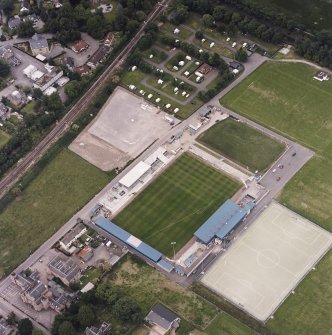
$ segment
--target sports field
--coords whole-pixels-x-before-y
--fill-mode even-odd
[[[303,64],[267,62],[258,69],[222,99],[221,103],[229,108],[314,149],[317,153],[316,157],[309,162],[287,185],[281,196],[281,202],[331,231],[332,227],[332,127],[332,81],[320,82],[312,78],[317,69]]]
[[[262,171],[266,170],[281,154],[284,148],[283,144],[271,138],[257,130],[241,122],[237,122],[230,118],[216,124],[203,133],[199,138],[199,142],[218,152],[228,158],[248,168],[254,172],[255,170]]]
[[[245,310],[259,320],[264,321],[271,315],[287,296],[298,284],[306,274],[328,250],[332,243],[332,237],[330,233],[277,203],[273,203],[259,215],[244,234],[240,235],[230,248],[215,262],[202,279],[203,284],[225,297],[239,307]]]
[[[7,273],[24,260],[33,251],[55,232],[61,226],[97,192],[108,182],[109,178],[107,175],[68,150],[63,150],[57,157],[52,160],[30,184],[0,215],[0,277],[5,272]]]
[[[240,188],[240,184],[232,179],[188,154],[183,154],[159,177],[149,186],[113,220],[117,224],[171,258],[173,251],[171,242],[176,241],[176,252],[193,236],[193,232],[226,200],[234,195],[236,191]]]

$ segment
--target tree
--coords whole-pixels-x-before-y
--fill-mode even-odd
[[[204,14],[202,18],[203,24],[207,27],[214,27],[215,23],[215,20],[213,16],[209,14],[205,14],[205,16]]]
[[[20,335],[30,335],[32,334],[33,326],[31,320],[27,318],[23,318],[25,319],[21,319],[18,323],[18,331]]]
[[[6,77],[10,72],[10,66],[2,60],[0,60],[0,77]]]
[[[244,49],[242,48],[240,48],[235,54],[235,59],[241,62],[246,62],[248,58],[248,56]]]
[[[200,31],[196,31],[195,33],[195,37],[198,39],[200,39],[200,40],[204,38],[204,34]]]
[[[143,36],[142,36],[140,40],[138,41],[137,46],[139,49],[143,51],[149,49],[152,45],[154,41],[154,40],[153,36],[149,33],[147,33]]]
[[[120,320],[125,321],[130,321],[133,323],[139,323],[141,320],[142,315],[141,310],[138,304],[132,299],[128,297],[121,297],[115,304],[113,308],[114,315]]]
[[[82,305],[79,310],[78,315],[78,320],[82,327],[86,328],[86,327],[90,326],[94,323],[95,319],[95,315],[91,307],[87,305]]]
[[[14,2],[11,0],[0,0],[0,10],[3,10],[7,15],[11,13],[13,11],[14,7]]]
[[[32,335],[44,335],[42,331],[39,329],[37,329],[33,331]]]
[[[10,312],[8,315],[6,320],[9,325],[14,325],[16,322],[16,314],[14,312]]]
[[[72,99],[76,98],[81,92],[81,84],[80,82],[76,80],[73,80],[67,84],[64,89],[65,93]]]
[[[109,283],[105,283],[107,284],[100,284],[97,288],[96,293],[96,297],[101,300],[106,302],[106,303],[110,305],[114,305],[121,297],[122,296],[122,292],[116,287],[111,286]]]
[[[33,22],[29,20],[28,21],[22,22],[18,25],[16,29],[16,33],[17,33],[19,37],[25,38],[30,37],[35,34],[35,31],[33,26]]]
[[[58,330],[58,334],[65,335],[76,335],[76,332],[72,324],[68,321],[65,321],[61,323]]]

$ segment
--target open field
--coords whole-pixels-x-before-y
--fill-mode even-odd
[[[267,325],[278,334],[326,335],[331,333],[332,325],[331,311],[332,291],[332,249],[316,266],[316,270],[311,272],[303,281],[296,290],[296,294],[290,296],[282,306],[276,312],[274,320],[269,321]]]
[[[169,242],[176,241],[176,252],[193,236],[194,231],[227,199],[233,196],[236,191],[240,188],[240,184],[234,181],[213,168],[185,153],[180,157],[161,175],[151,184],[112,221],[168,256],[172,255],[172,247]]]
[[[187,321],[196,327],[203,329],[209,325],[212,320],[218,313],[217,308],[206,302],[191,291],[186,289],[164,276],[160,273],[140,260],[136,261],[131,255],[127,259],[114,269],[108,278],[113,284],[120,287],[120,289],[124,290],[137,301],[142,309],[144,315],[146,315],[150,309],[155,303],[160,302],[164,304],[178,314]],[[188,334],[188,332],[182,335]]]
[[[203,284],[225,297],[236,305],[245,310],[259,320],[264,321],[269,317],[298,284],[307,273],[315,264],[329,249],[332,243],[332,237],[330,233],[277,203],[271,203],[250,226],[246,232],[239,236],[230,248],[215,262],[202,279]]]
[[[194,44],[203,49],[211,53],[211,52],[215,52],[221,56],[227,57],[230,58],[234,58],[234,56],[236,49],[233,50],[235,51],[232,51],[223,45],[218,43],[213,42],[216,44],[211,48],[210,49],[210,45],[213,41],[206,37],[205,38],[206,41],[203,43],[199,40],[195,38],[193,41]]]
[[[296,21],[304,24],[311,28],[316,30],[327,29],[332,30],[332,2],[329,0],[274,0],[256,0],[257,3],[261,4],[266,7],[274,8],[278,11],[282,12]]]
[[[298,212],[308,217],[331,231],[332,227],[332,146],[332,134],[331,130],[332,120],[331,108],[332,102],[332,82],[319,82],[313,79],[315,68],[302,64],[268,62],[262,66],[240,84],[221,100],[221,103],[238,113],[242,114],[315,150],[317,154],[287,185],[280,198],[281,202]]]
[[[244,123],[238,122],[230,118],[216,124],[210,128],[199,137],[199,141],[214,150],[228,158],[248,168],[252,171],[264,171],[280,156],[284,148],[282,144]]]
[[[220,313],[212,322],[203,332],[199,331],[194,331],[193,335],[256,335],[259,334],[249,328],[245,325],[225,313]]]
[[[1,130],[0,131],[0,148],[6,144],[8,142],[11,137],[9,134]]]
[[[188,29],[184,27],[180,27],[172,24],[170,22],[166,22],[165,24],[164,22],[160,28],[160,30],[169,34],[176,38],[184,39],[188,39],[193,33]],[[176,29],[177,27],[180,31],[178,34],[174,34],[175,27]]]
[[[107,175],[68,150],[63,150],[58,156],[47,165],[44,169],[30,184],[0,215],[0,277],[5,272],[7,273],[20,263],[33,251],[55,232],[59,228],[95,194],[110,180]]]

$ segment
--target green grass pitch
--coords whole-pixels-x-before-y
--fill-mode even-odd
[[[130,204],[118,215],[114,218],[114,222],[134,235],[166,255],[171,257],[173,253],[170,242],[176,241],[176,252],[192,237],[195,230],[227,199],[233,196],[236,191],[240,188],[240,184],[188,154],[184,154],[177,159],[163,174],[150,185]]]
[[[0,276],[12,269],[25,259],[28,255],[38,247],[58,229],[95,194],[108,182],[109,178],[107,174],[98,169],[68,150],[63,150],[58,156],[54,158],[28,186],[0,215]]]
[[[199,141],[208,147],[214,150],[249,169],[254,172],[255,170],[262,171],[266,170],[280,155],[284,148],[283,144],[271,138],[257,130],[243,123],[230,119],[229,118],[216,124],[210,128],[199,137]]]
[[[221,100],[222,104],[235,111],[246,116],[315,150],[317,154],[286,186],[280,197],[282,203],[332,232],[332,115],[331,111],[332,101],[332,81],[322,82],[312,79],[317,69],[303,64],[267,62]]]

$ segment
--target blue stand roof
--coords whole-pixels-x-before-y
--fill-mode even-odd
[[[207,244],[215,237],[222,239],[247,216],[250,211],[256,205],[252,202],[247,204],[243,207],[239,206],[232,201],[228,199],[194,234],[198,239]]]

